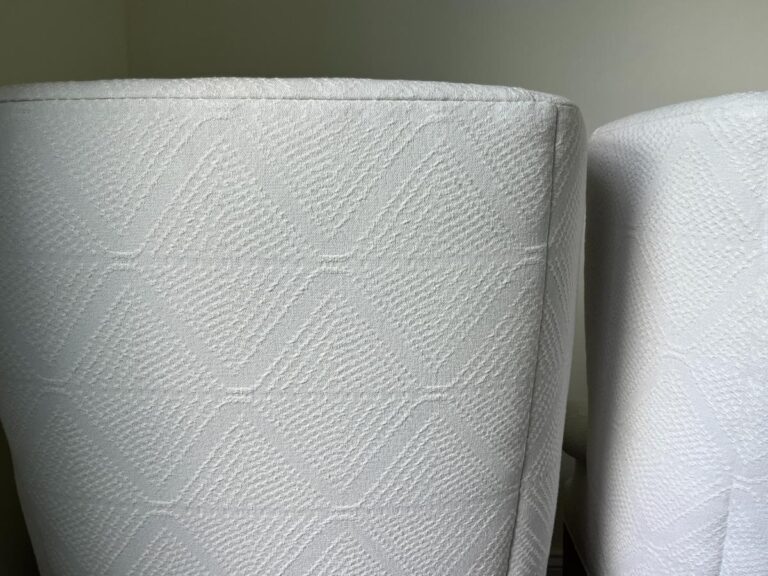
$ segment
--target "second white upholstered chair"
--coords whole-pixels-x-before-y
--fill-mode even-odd
[[[768,575],[768,94],[746,94],[688,103],[634,116],[599,129],[590,140],[586,264],[586,306],[589,400],[589,431],[585,478],[576,478],[569,499],[574,509],[569,523],[592,576]]]

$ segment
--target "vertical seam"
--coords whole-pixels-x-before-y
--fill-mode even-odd
[[[559,107],[555,104],[554,135],[552,149],[552,158],[550,179],[549,208],[544,268],[544,278],[542,290],[541,311],[538,333],[536,359],[533,380],[530,387],[528,403],[526,431],[520,475],[518,481],[518,493],[515,508],[515,516],[507,561],[507,576],[510,576],[512,556],[517,538],[519,522],[521,498],[523,490],[523,483],[528,458],[531,428],[533,402],[538,381],[543,327],[546,305],[546,299],[549,271],[549,261],[551,238],[552,218],[554,203],[554,194],[556,174],[557,154],[557,146],[559,131]]]

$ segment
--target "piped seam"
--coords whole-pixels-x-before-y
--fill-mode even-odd
[[[551,166],[549,202],[549,213],[548,217],[546,250],[544,262],[544,278],[542,290],[541,311],[537,342],[536,362],[533,380],[530,387],[528,405],[526,431],[520,475],[518,482],[518,491],[514,522],[507,561],[507,575],[510,576],[511,564],[516,541],[519,522],[520,510],[526,466],[529,452],[530,437],[532,426],[532,412],[535,394],[539,378],[539,371],[542,342],[542,334],[546,308],[546,301],[549,272],[549,262],[554,202],[557,161],[557,146],[560,127],[560,111],[559,106],[555,105],[555,125],[552,149],[552,161]]]

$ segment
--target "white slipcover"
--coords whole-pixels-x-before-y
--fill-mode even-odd
[[[586,277],[586,308],[589,394],[589,429],[585,509],[576,535],[593,576],[768,575],[768,94],[744,94],[679,105],[623,119],[598,130],[591,139],[589,157]]]
[[[0,371],[0,413],[11,444],[25,514],[43,575],[461,575],[543,574],[552,530],[583,221],[584,150],[579,110],[561,99],[518,89],[411,82],[215,79],[183,81],[121,81],[20,87],[0,90]]]

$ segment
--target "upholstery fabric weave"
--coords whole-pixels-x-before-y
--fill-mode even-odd
[[[554,511],[584,212],[585,145],[580,112],[562,99],[517,89],[409,82],[215,79],[180,81],[125,81],[43,85],[0,90],[0,415],[11,444],[23,506],[40,566],[44,575],[495,575],[544,574]]]
[[[596,131],[589,150],[586,304],[590,418],[587,463],[586,515],[579,535],[592,575],[768,575],[768,94],[744,94],[684,104],[627,118]]]

